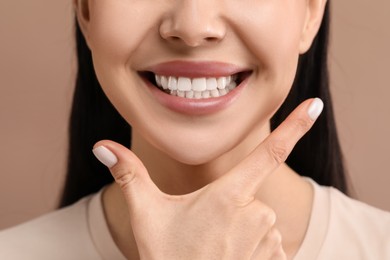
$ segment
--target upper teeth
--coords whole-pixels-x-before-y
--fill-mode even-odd
[[[181,77],[165,76],[155,75],[155,80],[156,78],[157,85],[165,90],[178,91],[210,91],[220,89],[218,90],[228,89],[233,89],[236,85],[235,81],[237,76],[230,76],[215,78],[193,78]]]

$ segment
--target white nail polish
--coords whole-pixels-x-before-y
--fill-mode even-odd
[[[100,162],[109,168],[110,168],[116,164],[118,160],[117,159],[117,158],[110,150],[103,146],[101,146],[94,148],[92,151],[93,153]]]
[[[307,112],[309,116],[313,121],[316,120],[321,113],[323,109],[324,105],[322,100],[318,98],[315,98],[310,105]]]

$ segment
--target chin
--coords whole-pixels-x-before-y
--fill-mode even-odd
[[[227,145],[220,144],[220,145],[214,143],[207,145],[203,145],[199,143],[194,144],[192,143],[180,143],[182,144],[174,147],[168,147],[162,151],[174,160],[187,165],[195,166],[207,164],[217,159],[230,150],[232,149]]]
[[[219,157],[217,156],[210,156],[202,154],[192,154],[187,153],[185,154],[181,153],[181,154],[174,157],[172,158],[179,162],[186,165],[194,166],[205,165],[205,164],[209,163]]]

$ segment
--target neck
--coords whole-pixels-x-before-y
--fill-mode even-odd
[[[155,183],[163,192],[174,195],[185,194],[195,191],[217,179],[244,158],[268,135],[263,130],[262,139],[255,142],[250,138],[239,145],[229,152],[207,163],[200,165],[187,165],[176,161],[152,146],[137,133],[133,131],[132,150],[141,160]],[[276,226],[282,234],[284,250],[292,259],[303,240],[308,224],[311,210],[312,196],[312,187],[301,178],[285,164],[280,167],[265,180],[256,197],[275,211],[278,220]],[[128,259],[138,259],[136,245],[132,233],[126,206],[122,193],[116,184],[111,184],[103,195],[103,203],[109,227],[115,241],[119,248]]]

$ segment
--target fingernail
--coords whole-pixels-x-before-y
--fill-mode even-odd
[[[109,168],[113,167],[118,161],[117,158],[110,150],[103,146],[101,146],[94,148],[92,151],[96,158],[103,164]]]
[[[318,98],[315,98],[310,105],[307,112],[309,116],[313,121],[316,120],[321,113],[323,109],[324,105],[322,100]]]

